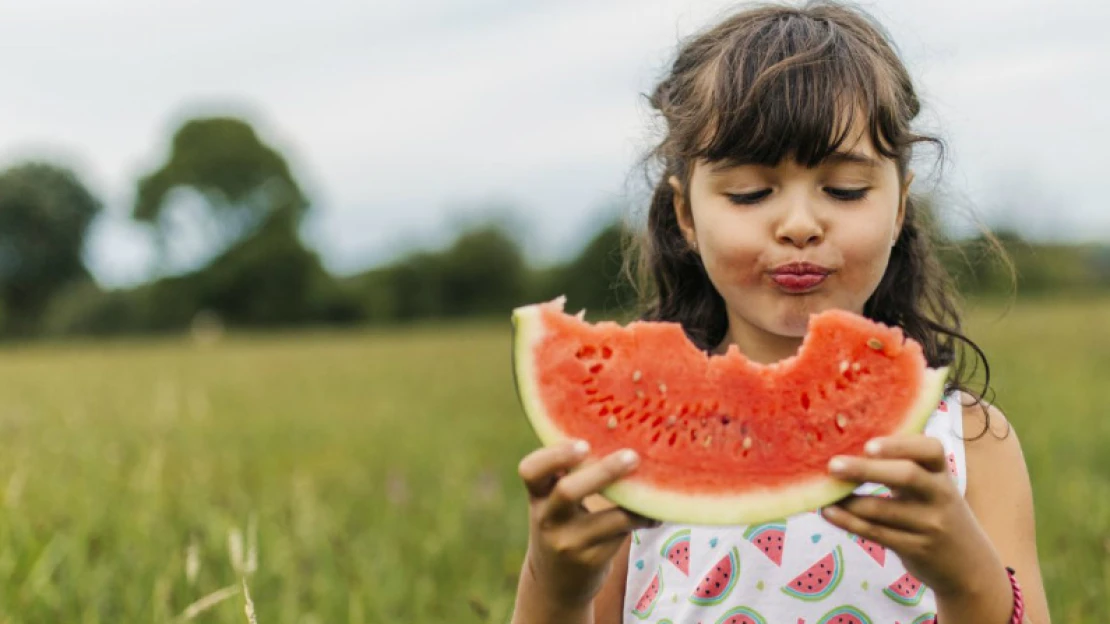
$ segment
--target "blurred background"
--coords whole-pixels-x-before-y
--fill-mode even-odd
[[[633,293],[619,275],[621,233],[639,222],[648,191],[638,161],[658,137],[645,99],[682,38],[725,14],[734,4],[707,0],[559,2],[245,1],[235,3],[44,0],[0,5],[0,282],[0,621],[504,622],[509,614],[528,527],[515,463],[536,444],[515,399],[508,358],[510,308],[561,294],[595,318],[628,314]],[[1094,0],[906,3],[882,0],[863,3],[893,34],[925,100],[921,127],[947,140],[946,160],[922,153],[914,189],[927,201],[948,241],[943,258],[967,299],[970,333],[988,352],[996,398],[1022,438],[1036,494],[1041,559],[1056,622],[1097,622],[1110,615],[1110,409],[1097,389],[1110,371],[1110,215],[1103,186],[1110,134],[1110,46],[1102,33],[1110,8]],[[993,230],[1010,255],[1017,281],[994,254],[982,227]]]

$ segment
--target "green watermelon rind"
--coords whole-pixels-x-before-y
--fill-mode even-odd
[[[858,487],[857,483],[836,479],[826,474],[816,476],[807,481],[789,486],[733,495],[714,493],[696,494],[662,490],[651,483],[637,478],[634,472],[601,490],[600,494],[618,506],[656,520],[688,524],[717,525],[757,524],[790,516],[801,511],[820,508],[846,497]],[[519,400],[534,432],[544,446],[554,446],[570,439],[548,416],[538,397],[532,360],[529,356],[533,346],[543,339],[542,311],[546,306],[555,305],[561,310],[565,302],[564,296],[548,304],[534,304],[513,309],[512,318],[513,330],[512,367]],[[906,419],[894,433],[921,433],[944,395],[948,371],[947,366],[935,369],[927,368],[916,399]]]
[[[922,615],[915,619],[911,624],[925,624],[936,621],[936,613],[930,612]]]
[[[810,594],[803,593],[793,589],[789,583],[782,587],[782,592],[795,598],[810,602],[814,602],[823,600],[833,593],[843,579],[844,574],[843,567],[844,563],[842,549],[839,544],[832,552],[834,564],[832,578],[829,584],[816,593]],[[802,573],[810,570],[820,561],[817,561]],[[797,579],[797,577],[790,582]]]
[[[843,605],[833,609],[828,612],[818,620],[817,624],[828,624],[832,622],[832,618],[844,615],[850,615],[859,619],[862,624],[872,624],[872,620],[864,613],[857,608],[849,605]]]
[[[718,595],[712,598],[706,599],[699,598],[696,594],[692,594],[689,598],[690,602],[696,605],[703,606],[711,606],[719,604],[727,599],[737,585],[737,580],[740,574],[741,568],[741,562],[738,548],[734,547],[729,551],[728,558],[731,562],[732,570],[728,584]]]
[[[761,614],[750,608],[745,606],[740,606],[729,610],[725,613],[717,620],[716,624],[724,624],[730,618],[739,615],[747,616],[757,624],[766,624],[766,621]]]
[[[641,612],[634,607],[631,611],[632,615],[636,616],[638,619],[645,620],[650,617],[656,605],[659,603],[664,591],[664,586],[662,568],[658,567],[655,577],[653,576],[652,581],[658,579],[659,585],[656,595],[646,610]]]
[[[926,586],[918,580],[914,579],[918,584],[918,590],[912,595],[907,597],[893,590],[888,586],[882,590],[887,597],[900,604],[906,606],[916,606],[921,602],[926,592]],[[900,577],[895,583],[902,580]]]

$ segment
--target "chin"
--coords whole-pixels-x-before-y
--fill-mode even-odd
[[[784,337],[795,338],[800,338],[804,337],[807,331],[810,312],[803,313],[805,314],[793,313],[789,313],[774,320],[772,324],[768,329],[773,333]]]

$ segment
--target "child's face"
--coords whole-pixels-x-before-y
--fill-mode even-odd
[[[689,207],[677,195],[676,210],[683,233],[701,257],[709,277],[726,303],[732,338],[755,332],[796,339],[805,334],[809,314],[835,308],[860,312],[882,278],[901,225],[908,178],[903,184],[894,161],[879,156],[864,132],[854,132],[849,136],[862,136],[857,142],[846,141],[839,152],[847,158],[832,157],[811,170],[787,158],[775,168],[748,164],[719,170],[703,160],[695,165],[690,182]]]

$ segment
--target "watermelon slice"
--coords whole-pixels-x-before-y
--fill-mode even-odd
[[[893,600],[903,605],[910,606],[914,606],[920,603],[925,593],[926,589],[925,585],[910,574],[906,573],[892,584],[883,590],[883,593]]]
[[[740,606],[729,610],[718,619],[716,624],[766,624],[766,620],[757,612],[745,606]]]
[[[584,439],[592,445],[589,462],[623,448],[633,448],[642,458],[636,470],[601,493],[616,504],[654,519],[689,524],[757,524],[818,508],[848,495],[857,485],[832,478],[827,472],[827,460],[837,454],[862,454],[864,443],[873,437],[921,431],[944,391],[947,369],[928,369],[920,346],[901,332],[848,312],[833,310],[812,316],[806,337],[797,355],[769,366],[752,362],[732,346],[725,355],[710,356],[694,347],[677,323],[635,322],[623,327],[615,322],[587,323],[582,317],[565,314],[563,297],[554,301],[517,308],[513,313],[513,369],[517,391],[530,424],[543,444],[552,445],[568,439]]]
[[[647,619],[651,614],[659,600],[663,590],[662,574],[662,570],[658,569],[632,610],[632,614],[640,619]]]
[[[880,566],[885,566],[886,548],[875,542],[868,540],[857,535],[852,535],[851,539],[867,552]]]
[[[706,575],[690,597],[690,601],[697,605],[706,606],[715,605],[725,600],[735,587],[740,571],[739,551],[734,546]]]
[[[872,620],[858,608],[849,605],[845,605],[836,608],[824,615],[816,624],[872,624]]]
[[[937,624],[936,615],[935,613],[926,613],[913,620],[912,624]]]
[[[781,566],[785,541],[785,534],[786,526],[784,522],[768,523],[750,526],[742,536],[763,552],[776,566]]]
[[[808,601],[816,601],[824,599],[834,591],[843,578],[843,560],[841,547],[838,545],[835,550],[831,552],[796,577],[788,584],[781,588],[783,592],[793,597]]]
[[[691,533],[689,529],[684,529],[677,532],[668,539],[661,550],[661,555],[666,557],[668,561],[675,565],[684,575],[689,576],[690,548]]]

